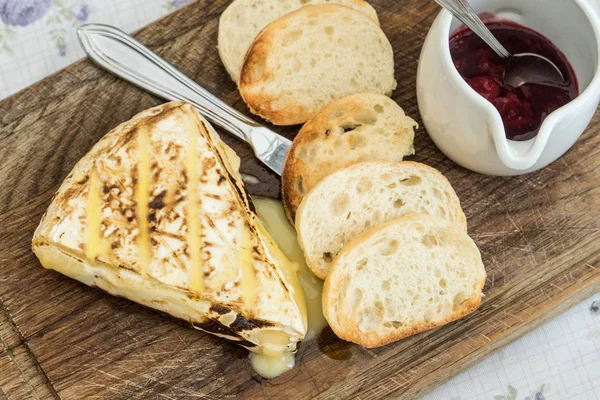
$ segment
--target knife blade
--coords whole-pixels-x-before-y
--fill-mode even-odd
[[[78,28],[78,38],[86,54],[101,67],[127,81],[164,99],[190,102],[204,117],[251,146],[257,158],[277,174],[281,175],[285,157],[291,145],[291,141],[242,114],[213,95],[129,35],[115,27],[102,24],[85,24]]]

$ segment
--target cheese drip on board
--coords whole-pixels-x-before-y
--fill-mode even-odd
[[[252,367],[258,374],[267,379],[272,379],[292,369],[295,365],[295,353],[284,351],[274,355],[268,355],[260,353],[256,353],[250,352],[249,356]]]
[[[267,231],[287,258],[295,264],[297,276],[305,296],[308,318],[308,331],[304,340],[309,340],[317,336],[328,324],[322,312],[322,291],[324,282],[320,279],[316,277],[308,267],[305,260],[304,255],[297,241],[296,232],[287,219],[281,202],[270,198],[258,197],[253,197],[253,201],[258,215]]]
[[[317,278],[310,270],[306,264],[303,253],[297,242],[295,229],[288,222],[281,202],[270,198],[254,197],[253,202],[264,227],[273,239],[281,251],[290,261],[295,271],[286,271],[292,274],[296,274],[300,287],[295,290],[303,290],[306,302],[308,325],[308,330],[305,340],[313,339],[328,325],[323,315],[321,302],[322,296],[323,281]],[[295,355],[287,350],[276,354],[264,354],[250,353],[250,361],[255,371],[265,378],[274,378],[293,368],[295,364]]]

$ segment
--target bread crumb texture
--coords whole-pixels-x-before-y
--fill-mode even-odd
[[[486,275],[479,251],[474,243],[463,230],[440,218],[426,215],[411,214],[399,218],[370,230],[352,240],[335,260],[324,287],[324,313],[334,332],[341,338],[368,347],[376,347],[457,319],[473,311],[479,306]]]
[[[349,240],[368,229],[389,221],[403,215],[415,213],[433,215],[449,221],[466,233],[466,218],[461,208],[459,199],[447,179],[436,169],[420,163],[401,161],[403,162],[372,162],[358,163],[339,170],[320,181],[302,200],[296,215],[296,226],[299,242],[305,253],[307,263],[313,272],[322,279],[326,278],[332,261]]]
[[[396,86],[394,78],[394,64],[392,47],[380,27],[367,16],[346,6],[336,4],[307,5],[269,24],[258,36],[247,53],[239,81],[240,93],[252,112],[278,125],[292,125],[304,123],[327,104],[351,94],[369,92],[390,95]]]
[[[414,154],[414,130],[418,125],[413,119],[407,116],[400,106],[391,99],[383,95],[370,93],[362,93],[348,96],[328,105],[306,123],[297,135],[287,155],[282,176],[282,198],[288,219],[294,225],[296,211],[303,197],[321,180],[335,171],[359,162],[374,161],[401,161],[404,157]]]
[[[218,48],[221,59],[226,69],[234,81],[238,81],[245,56],[252,43],[261,30],[270,23],[289,13],[307,5],[311,5],[332,3],[344,5],[362,13],[379,25],[376,11],[366,2],[361,0],[235,0],[227,8],[220,17],[218,36]]]

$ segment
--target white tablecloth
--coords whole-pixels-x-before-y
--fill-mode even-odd
[[[426,396],[427,400],[478,400],[482,399],[501,400],[583,399],[600,400],[600,293],[576,306],[571,310],[503,349]],[[115,25],[126,31],[132,31],[189,2],[188,0],[0,0],[0,99],[4,98],[84,56],[75,37],[75,27],[84,22],[99,22]]]

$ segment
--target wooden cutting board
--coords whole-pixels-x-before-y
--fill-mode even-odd
[[[438,151],[422,128],[417,132],[415,160],[437,167],[449,178],[461,200],[470,224],[469,232],[480,247],[488,273],[484,303],[478,312],[458,322],[371,351],[337,339],[328,328],[316,339],[303,344],[294,370],[272,381],[261,380],[250,367],[245,350],[213,336],[190,329],[165,316],[120,298],[114,298],[42,268],[30,250],[31,236],[54,191],[73,166],[104,133],[142,110],[162,101],[102,71],[84,59],[0,103],[0,369],[0,388],[8,398],[116,399],[267,398],[279,399],[412,398],[419,396],[600,289],[600,144],[598,115],[570,152],[542,171],[521,177],[503,178],[478,175],[456,166]],[[218,18],[228,1],[200,0],[141,30],[136,37],[227,103],[249,113],[219,60],[216,47]],[[417,61],[425,35],[439,9],[431,0],[372,0],[394,48],[398,86],[393,98],[412,116],[419,120],[415,91]],[[223,133],[224,139],[242,156],[242,171],[259,177],[260,183],[249,188],[251,193],[279,197],[279,179],[256,161],[247,147]],[[277,130],[292,138],[295,128]]]

